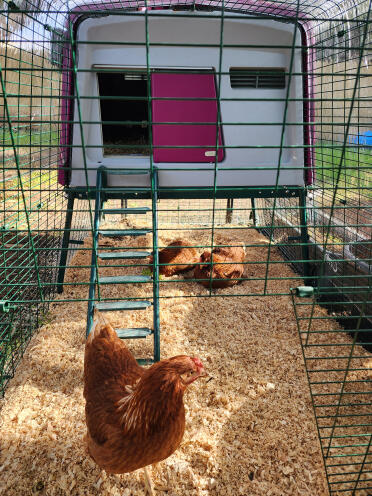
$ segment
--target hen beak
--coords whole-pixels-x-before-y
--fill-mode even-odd
[[[207,377],[209,375],[205,370],[203,366],[200,371],[199,369],[199,376],[197,377]]]
[[[203,366],[202,366],[198,368],[198,370],[192,375],[196,378],[194,380],[200,377],[207,377],[208,375],[208,374],[205,370]]]

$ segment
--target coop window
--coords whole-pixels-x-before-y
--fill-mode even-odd
[[[148,124],[147,77],[146,73],[136,71],[97,73],[100,101],[100,106],[102,126],[103,150],[104,155],[131,155],[135,154],[148,155],[149,151]]]
[[[281,68],[255,68],[231,67],[229,72],[230,74],[230,83],[232,88],[244,88],[267,89],[281,89],[285,88],[285,70]]]

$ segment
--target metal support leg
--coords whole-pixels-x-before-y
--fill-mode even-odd
[[[100,217],[100,213],[102,201],[101,195],[102,183],[102,176],[103,172],[99,169],[97,170],[96,191],[95,210],[93,232],[92,246],[91,267],[89,291],[87,320],[86,337],[88,337],[92,327],[94,315],[94,309],[95,289],[97,273],[97,262],[98,240],[98,232]]]
[[[226,222],[228,224],[232,222],[233,208],[233,198],[228,198],[227,201]]]
[[[57,285],[57,289],[58,293],[63,293],[63,284],[65,275],[68,252],[69,243],[70,241],[73,210],[75,196],[69,192],[68,197],[67,210],[64,231],[63,235],[62,244],[60,263],[59,267]]]
[[[121,208],[124,209],[128,208],[128,200],[125,198],[124,200],[122,197],[121,202]],[[127,215],[122,213],[121,218],[122,221],[126,219],[127,217]]]
[[[310,270],[308,259],[309,261],[309,238],[307,224],[306,199],[306,191],[302,190],[299,195],[300,217],[301,242],[302,244],[302,257],[304,261],[303,264],[303,272],[305,280],[305,285],[307,279],[309,275],[309,268]]]
[[[258,224],[258,218],[256,212],[255,198],[252,197],[251,200],[251,214],[250,218],[253,219],[253,223],[256,228]]]

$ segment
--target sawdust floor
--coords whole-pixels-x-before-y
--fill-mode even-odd
[[[197,381],[186,394],[187,425],[182,445],[176,453],[152,469],[153,479],[159,495],[323,496],[327,494],[326,483],[298,335],[291,302],[288,296],[244,296],[231,298],[227,295],[261,292],[263,283],[253,278],[264,276],[265,265],[247,265],[248,280],[233,288],[218,291],[222,298],[182,298],[186,295],[206,295],[208,291],[195,282],[182,282],[176,277],[169,283],[161,283],[161,293],[174,297],[161,300],[161,336],[162,358],[184,353],[200,357],[214,379],[209,382]],[[50,319],[33,338],[2,401],[0,492],[5,495],[144,495],[142,471],[121,475],[105,475],[87,455],[83,439],[85,432],[82,376],[87,303],[76,301],[52,304]],[[267,239],[253,230],[217,233],[217,243],[227,239],[261,245],[247,248],[247,260],[264,261],[267,253]],[[89,280],[89,269],[72,267],[68,270],[66,281],[75,284],[67,286],[60,300],[87,298],[87,287],[75,283]],[[288,277],[288,280],[270,280],[269,291],[282,293],[300,283],[287,264],[277,263],[270,266],[270,277]],[[114,327],[151,326],[153,312],[149,309],[141,312],[109,314]],[[152,288],[139,284],[104,288],[103,297],[147,296]],[[151,340],[127,342],[136,357],[151,356]],[[83,249],[73,259],[73,266],[89,265],[90,252]],[[203,231],[184,232],[183,236],[197,244],[205,242]],[[177,237],[177,231],[163,231],[159,241],[164,244]],[[344,334],[327,335],[328,343],[348,339]],[[337,324],[331,320],[322,320],[322,328],[337,329]],[[279,253],[273,248],[271,255],[273,261],[282,261]],[[316,306],[315,315],[326,316],[326,311]],[[141,268],[129,268],[126,273],[141,273]],[[118,274],[117,269],[107,268],[105,274]],[[106,244],[117,245],[120,241],[105,239]],[[368,357],[368,353],[360,347],[358,354]],[[142,245],[150,244],[150,239],[142,238]],[[132,246],[138,246],[138,240],[133,239]],[[330,355],[336,351],[330,346]]]

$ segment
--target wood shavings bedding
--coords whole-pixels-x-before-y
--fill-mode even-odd
[[[211,382],[200,381],[191,387],[185,398],[187,425],[182,445],[176,453],[152,469],[152,476],[159,495],[222,496],[322,496],[328,493],[298,335],[291,302],[288,296],[252,296],[205,298],[184,298],[185,295],[207,295],[207,290],[195,282],[182,282],[174,276],[174,283],[161,282],[161,293],[174,297],[161,300],[161,352],[163,358],[183,353],[200,357],[213,378]],[[86,317],[86,302],[53,303],[49,321],[32,340],[2,403],[0,494],[19,496],[32,494],[55,495],[96,495],[131,496],[144,494],[142,471],[121,475],[108,475],[99,469],[86,453],[84,438],[85,434],[83,388],[82,380]],[[222,238],[262,245],[248,250],[247,260],[265,261],[267,239],[250,229],[244,232],[225,231]],[[141,312],[120,312],[107,314],[115,328],[152,326],[152,312],[150,308]],[[288,277],[288,280],[270,280],[270,292],[284,293],[288,290],[296,276],[288,266],[281,263],[270,265],[270,277]],[[89,280],[89,269],[73,267],[90,264],[90,252],[82,249],[74,258],[66,278],[69,283]],[[123,296],[147,297],[150,286],[137,284],[103,288],[103,296]],[[237,286],[217,291],[219,295],[262,292],[262,281],[248,280]],[[136,357],[151,356],[152,345],[149,339],[127,341],[128,346]],[[87,298],[88,286],[67,285],[61,299]],[[207,235],[202,230],[181,233],[196,244],[206,243]],[[247,276],[262,277],[266,265],[254,264],[247,267]],[[159,240],[163,245],[176,237],[176,231],[163,231]],[[350,338],[335,333],[327,336],[327,342],[337,343]],[[132,246],[151,244],[148,237],[131,241]],[[321,326],[337,330],[337,323],[325,319]],[[129,267],[125,273],[141,273],[141,267]],[[326,311],[316,306],[314,315],[327,316]],[[105,243],[119,246],[121,241],[105,239]],[[107,268],[104,275],[118,274],[116,269]],[[282,260],[274,247],[271,259]],[[357,352],[367,358],[371,355],[361,348]]]

